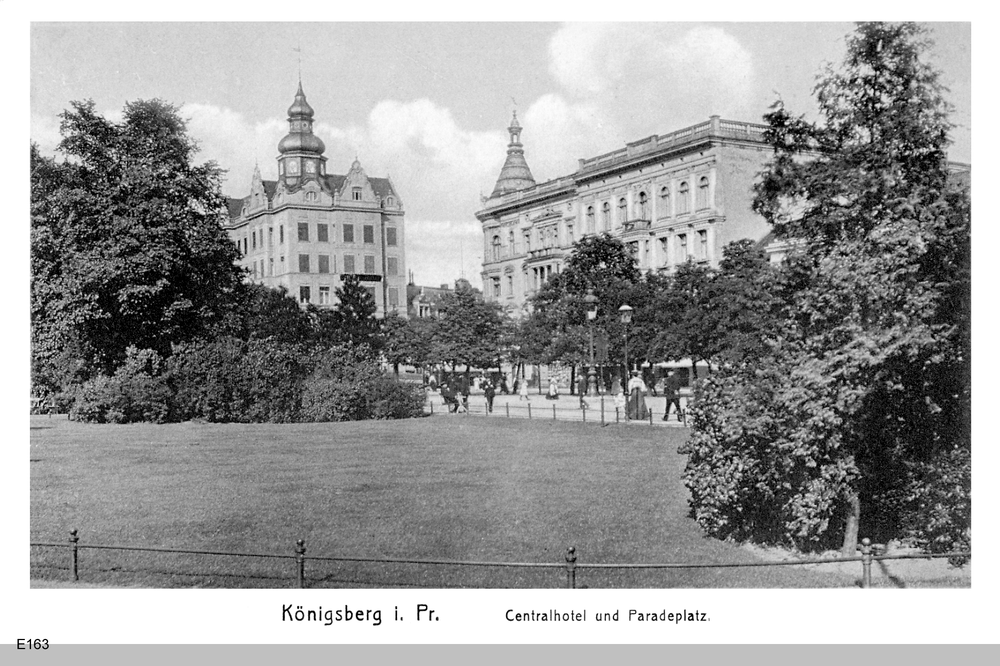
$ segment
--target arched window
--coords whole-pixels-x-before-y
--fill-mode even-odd
[[[586,225],[584,231],[592,233],[596,232],[595,219],[595,212],[593,206],[588,206],[586,214]]]
[[[604,202],[602,209],[602,215],[603,231],[610,231],[611,226],[610,207],[609,202]]]
[[[649,220],[648,209],[648,205],[647,196],[645,192],[640,191],[638,197],[638,201],[639,209],[638,214],[638,219],[645,220]]]
[[[498,261],[500,258],[500,251],[501,241],[499,235],[495,235],[492,239],[492,255],[493,261]]]
[[[709,207],[709,180],[707,176],[703,176],[698,180],[697,203],[697,209],[700,210],[705,209]]]
[[[512,253],[515,242],[515,235],[513,230],[508,231],[508,245]]]
[[[682,181],[679,186],[678,207],[678,214],[685,214],[690,212],[689,184],[685,181]]]
[[[621,198],[618,203],[618,215],[617,222],[619,226],[623,225],[627,218],[627,203],[625,198]]]
[[[670,217],[672,213],[671,208],[671,199],[669,186],[662,186],[659,193],[660,201],[659,210],[658,212],[660,217]]]

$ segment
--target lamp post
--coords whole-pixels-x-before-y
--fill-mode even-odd
[[[592,394],[596,393],[596,377],[594,347],[594,324],[597,314],[598,298],[594,295],[593,289],[588,289],[587,295],[582,299],[587,306],[587,317],[589,329],[589,343],[590,359],[588,375],[588,393]]]
[[[624,303],[619,309],[620,319],[624,326],[624,358],[626,371],[624,380],[625,384],[626,402],[630,399],[629,392],[627,388],[627,384],[630,374],[629,369],[627,344],[628,346],[628,326],[632,318],[633,308]],[[626,408],[626,421],[629,420],[628,413],[628,408]]]

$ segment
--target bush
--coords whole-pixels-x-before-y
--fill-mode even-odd
[[[169,361],[167,376],[174,393],[174,414],[180,420],[202,419],[212,422],[292,422],[297,420],[301,403],[302,383],[312,369],[312,358],[303,346],[267,340],[244,341],[233,338],[223,338],[215,341],[178,345]]]
[[[75,392],[73,405],[69,412],[70,418],[86,422],[101,423],[165,422],[169,416],[170,410],[171,392],[160,372],[163,366],[162,358],[153,350],[138,350],[131,346],[126,353],[126,361],[111,377],[99,375],[83,383]]]

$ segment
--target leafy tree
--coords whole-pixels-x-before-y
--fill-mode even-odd
[[[503,315],[499,305],[483,301],[479,294],[469,287],[459,284],[454,291],[444,295],[439,303],[439,316],[434,322],[430,358],[439,363],[446,363],[454,367],[459,364],[469,366],[488,367],[494,364],[501,354]]]
[[[361,285],[360,279],[355,275],[343,275],[341,286],[334,291],[338,302],[335,308],[331,310],[310,309],[317,319],[316,340],[327,345],[346,345],[358,347],[363,346],[376,353],[381,345],[379,322],[375,317],[377,306],[371,293]]]
[[[970,546],[970,512],[970,210],[968,190],[949,178],[946,156],[949,108],[936,72],[923,59],[930,44],[917,24],[860,24],[849,40],[843,71],[828,70],[815,89],[823,122],[810,123],[790,115],[780,103],[767,117],[775,158],[757,187],[754,207],[772,223],[778,236],[802,240],[802,251],[783,268],[778,287],[788,297],[787,314],[766,357],[707,384],[697,411],[686,478],[700,523],[712,533],[783,539],[804,547],[840,546],[853,553],[859,529],[879,539],[904,536],[935,552]],[[725,486],[711,486],[710,479],[727,479]]]
[[[122,362],[129,346],[168,355],[172,343],[209,335],[227,319],[243,275],[234,263],[237,250],[220,226],[224,202],[220,190],[220,171],[214,163],[194,164],[196,147],[175,107],[159,100],[128,102],[121,122],[113,122],[95,113],[93,101],[75,102],[62,115],[60,152],[69,159],[61,162],[42,156],[31,146],[31,264],[32,352],[35,381],[54,391],[60,383],[74,380],[62,368],[72,367],[77,379],[100,373],[111,375]]]
[[[279,342],[300,343],[309,341],[313,336],[313,319],[308,312],[302,309],[294,298],[290,297],[284,287],[272,288],[255,283],[245,284],[241,296],[241,338],[272,339]]]
[[[427,327],[428,320],[418,319],[413,320],[403,318],[394,312],[385,317],[381,323],[382,353],[387,362],[393,366],[394,374],[398,379],[400,364],[411,364],[417,366],[421,366],[425,364],[429,355],[430,347],[430,336]]]

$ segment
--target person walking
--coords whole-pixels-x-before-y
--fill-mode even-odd
[[[585,410],[589,409],[589,403],[585,397],[588,388],[587,377],[582,371],[577,384],[577,392],[579,397],[580,409]]]
[[[519,388],[518,386],[519,401],[530,401],[528,390],[528,384],[525,378],[522,377],[519,381],[520,381]]]
[[[683,416],[679,400],[679,392],[682,384],[680,379],[676,374],[674,370],[670,370],[664,383],[664,395],[666,399],[665,411],[662,420],[668,422],[671,405],[675,407],[678,422],[682,420]]]
[[[464,411],[468,414],[468,407],[470,391],[470,382],[467,373],[462,375],[460,382],[460,386],[459,390],[461,397],[462,406]]]
[[[486,378],[482,386],[486,400],[487,413],[491,414],[493,410],[493,404],[496,393],[493,382]]]
[[[549,386],[546,398],[549,400],[558,400],[559,396],[557,383],[555,378],[551,377],[549,380]]]
[[[616,411],[616,420],[617,418],[617,414],[625,415],[626,403],[626,399],[619,376],[617,374],[613,377],[610,391],[612,395]]]

